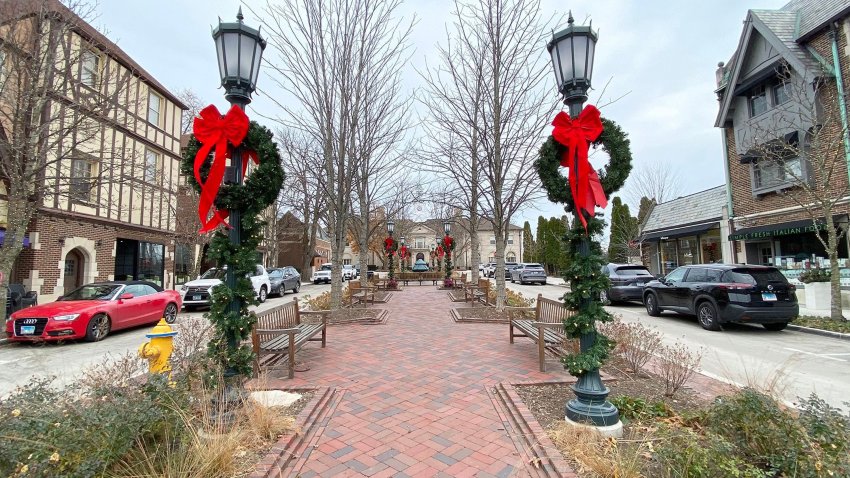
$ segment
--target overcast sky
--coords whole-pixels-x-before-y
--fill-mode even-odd
[[[601,110],[603,115],[619,123],[630,136],[635,168],[648,161],[660,161],[681,174],[683,195],[724,184],[720,131],[713,126],[718,105],[714,94],[717,61],[727,61],[737,45],[748,9],[780,8],[786,0],[751,0],[747,2],[728,0],[673,2],[656,0],[586,0],[571,2],[542,0],[545,13],[563,13],[570,7],[578,23],[592,18],[594,29],[599,29],[593,84],[600,88],[610,79],[610,85],[602,103],[609,97],[627,96]],[[220,15],[225,21],[233,21],[240,2],[229,0],[101,0],[98,18],[93,22],[158,80],[173,92],[186,88],[193,89],[206,103],[215,103],[222,111],[227,105],[221,89],[210,31]],[[405,79],[411,89],[421,86],[412,64],[434,63],[435,43],[445,41],[445,24],[450,18],[451,0],[407,0],[399,14],[405,18],[418,17],[412,39],[415,50]],[[563,215],[562,207],[544,201],[531,206],[512,223],[520,225],[528,219],[535,228],[537,215]],[[271,101],[256,94],[251,107],[264,114],[277,115]],[[260,23],[245,9],[245,22],[253,27]],[[270,84],[262,71],[258,82],[261,89]],[[249,1],[248,5],[260,8],[265,2]],[[599,91],[590,94],[591,101],[599,100]],[[540,54],[546,56],[545,44],[540,44]]]

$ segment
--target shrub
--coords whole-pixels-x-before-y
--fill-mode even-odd
[[[669,417],[673,415],[672,410],[663,402],[654,402],[649,404],[642,398],[628,396],[623,396],[611,397],[609,400],[619,411],[621,418],[632,420],[640,420]]]
[[[689,428],[673,426],[663,426],[657,430],[653,459],[658,469],[652,474],[646,476],[660,476],[666,478],[767,478],[771,476],[757,467],[747,463],[735,454],[735,447],[721,436],[710,433],[700,434]]]
[[[638,374],[643,367],[662,346],[661,333],[640,323],[623,323],[618,317],[612,322],[601,324],[600,328],[603,333],[613,340],[616,344],[614,352],[622,357],[633,373]]]
[[[672,397],[689,379],[696,371],[700,364],[704,349],[694,352],[687,348],[681,342],[677,341],[674,345],[660,347],[660,374],[665,381],[665,396]]]
[[[520,293],[506,288],[506,301],[505,305],[509,307],[530,307],[535,303],[535,299],[527,299]],[[491,286],[488,293],[488,301],[490,304],[494,304],[496,300],[497,294],[496,288]]]
[[[799,275],[798,279],[805,284],[817,282],[831,282],[831,274],[829,269],[814,268],[806,270]]]

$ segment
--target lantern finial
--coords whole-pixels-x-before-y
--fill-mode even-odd
[[[242,10],[240,5],[238,11],[236,18],[240,23],[243,21],[244,17],[242,13]]]
[[[571,26],[574,24],[574,19],[570,10],[568,14],[568,25]],[[241,8],[240,6],[240,10],[241,12]]]

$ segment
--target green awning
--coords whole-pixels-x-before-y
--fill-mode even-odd
[[[780,236],[808,233],[826,229],[825,223],[819,220],[816,227],[812,220],[803,220],[764,226],[741,229],[729,235],[728,238],[731,241],[759,239]]]

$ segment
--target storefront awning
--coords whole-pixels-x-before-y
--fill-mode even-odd
[[[803,220],[763,226],[741,229],[728,236],[729,241],[750,240],[813,232],[826,229],[825,223],[820,219],[816,227],[811,219]],[[834,218],[837,222],[838,217]]]
[[[660,231],[654,231],[647,233],[643,236],[643,241],[657,241],[670,238],[674,238],[693,235],[700,234],[713,229],[719,229],[719,223],[715,221],[713,222],[687,226],[667,229]]]
[[[5,229],[0,229],[0,246],[2,246],[4,242],[5,236]],[[30,243],[28,233],[24,235],[23,246],[24,247],[29,247]]]

